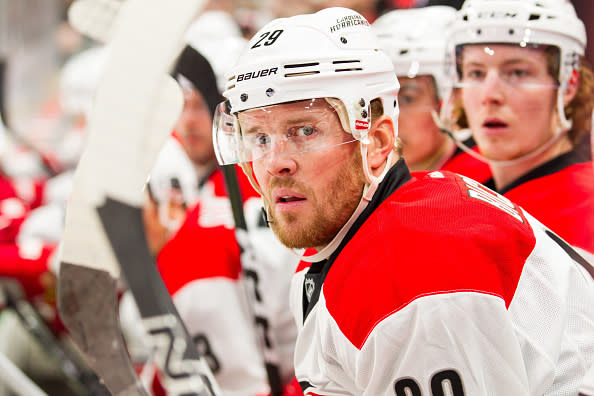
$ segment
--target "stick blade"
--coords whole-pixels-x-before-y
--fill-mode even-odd
[[[106,386],[112,394],[120,396],[149,396],[140,382],[131,364],[123,338],[119,330],[119,323],[116,298],[117,292],[116,280],[108,272],[94,268],[62,262],[60,269],[60,281],[58,289],[58,307],[61,319],[70,331],[71,336],[86,357],[90,365],[102,379]]]

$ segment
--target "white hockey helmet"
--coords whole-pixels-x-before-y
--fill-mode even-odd
[[[239,26],[230,14],[224,11],[210,10],[200,14],[187,31],[186,38],[187,42],[207,58],[215,73],[218,87],[220,92],[224,91],[226,84],[226,80],[225,75],[235,63],[243,49],[247,45],[247,41],[241,34]]]
[[[382,101],[384,113],[393,117],[395,124],[398,116],[397,96],[399,85],[390,59],[380,48],[379,43],[367,20],[356,12],[349,9],[336,7],[324,9],[316,13],[272,20],[253,36],[236,64],[227,75],[227,86],[223,94],[228,100],[219,107],[220,111],[213,126],[213,138],[218,160],[220,164],[243,163],[251,160],[243,156],[237,114],[246,110],[291,102],[321,98],[327,98],[333,107],[337,109],[344,129],[365,146],[368,142],[367,136],[370,124],[370,101],[377,98]],[[339,103],[331,99],[339,99]]]
[[[422,75],[429,75],[434,77],[437,86],[439,98],[443,98],[447,92],[450,84],[446,72],[445,64],[446,48],[446,37],[445,33],[456,16],[456,9],[449,6],[431,6],[422,8],[393,10],[379,17],[373,24],[373,28],[384,50],[392,60],[397,76],[405,76],[411,78]]]
[[[457,79],[455,56],[457,47],[467,44],[516,44],[524,47],[528,45],[548,45],[558,47],[560,55],[559,76],[557,76],[559,84],[557,107],[564,128],[568,130],[571,124],[566,118],[563,109],[563,94],[573,71],[579,69],[579,58],[584,55],[586,43],[586,31],[583,23],[577,16],[574,8],[569,0],[466,0],[451,27],[448,42],[449,73],[451,78]]]

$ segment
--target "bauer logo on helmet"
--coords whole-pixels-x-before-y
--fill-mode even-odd
[[[278,69],[278,67],[274,67],[272,68],[264,69],[257,71],[253,72],[249,72],[241,74],[238,75],[236,80],[237,82],[245,80],[253,79],[263,77],[269,76],[277,73]]]

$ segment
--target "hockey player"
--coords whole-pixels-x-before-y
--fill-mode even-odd
[[[299,330],[295,353],[296,377],[307,395],[574,395],[586,370],[594,361],[593,279],[579,255],[521,208],[472,180],[446,171],[410,173],[395,147],[398,85],[391,61],[381,50],[366,20],[355,11],[331,7],[314,14],[274,20],[255,35],[229,75],[229,82],[213,128],[217,159],[222,163],[239,163],[263,197],[268,221],[282,242],[290,248],[309,248],[291,283],[291,305]]]
[[[590,158],[581,158],[576,146],[590,129],[594,96],[592,92],[594,77],[583,56],[586,43],[585,29],[569,1],[555,0],[543,1],[467,0],[451,28],[449,55],[454,59],[452,74],[457,86],[455,111],[457,126],[470,128],[482,154],[493,172],[493,179],[486,184],[524,208],[570,244],[594,254],[594,174]]]
[[[491,178],[491,173],[487,164],[476,159],[456,146],[453,140],[440,130],[434,119],[439,113],[442,99],[448,91],[449,81],[446,74],[445,59],[445,50],[446,44],[444,32],[455,17],[456,9],[446,6],[435,6],[415,9],[403,9],[390,11],[376,20],[373,26],[383,48],[392,60],[400,83],[399,100],[400,115],[398,124],[399,136],[403,143],[403,157],[411,171],[444,169],[470,177],[482,183]],[[470,139],[464,143],[470,146],[475,146],[474,142]]]
[[[151,173],[148,188],[150,195],[143,212],[147,230],[147,239],[154,254],[158,253],[163,246],[179,228],[185,219],[187,210],[192,209],[199,198],[200,185],[215,171],[216,165],[211,139],[212,115],[220,96],[216,83],[214,71],[206,58],[189,44],[183,50],[172,73],[180,85],[184,95],[184,107],[173,133],[159,154],[155,165]]]
[[[188,207],[187,216],[158,251],[156,257],[160,273],[187,328],[212,370],[224,396],[265,396],[271,393],[267,368],[286,396],[302,394],[300,388],[294,385],[293,354],[296,330],[288,305],[290,275],[297,266],[298,258],[280,244],[272,232],[261,221],[261,199],[239,169],[239,181],[249,233],[240,233],[237,240],[234,220],[222,171],[217,167],[212,142],[212,115],[220,97],[213,72],[207,60],[191,47],[186,47],[179,60],[173,74],[184,90],[185,104],[176,131],[191,162],[197,170],[213,165],[199,183],[197,179],[192,186],[183,169],[180,178],[183,196],[188,186],[197,190],[194,203],[187,197]],[[266,345],[258,345],[258,332],[265,335]]]

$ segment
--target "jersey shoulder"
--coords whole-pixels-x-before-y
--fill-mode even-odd
[[[594,201],[594,166],[591,161],[572,165],[551,174],[531,179],[515,187],[504,193],[505,196],[514,200],[524,207],[523,202],[535,202],[543,198],[550,199],[555,199],[557,208],[561,205],[574,206],[578,205],[585,200],[590,202]]]
[[[529,180],[515,187],[504,193],[507,198],[516,202],[529,213],[569,243],[573,245],[594,253],[594,168],[591,161],[572,165],[552,174]]]
[[[353,344],[360,346],[374,326],[383,318],[395,313],[423,296],[463,292],[475,292],[498,296],[508,307],[514,295],[525,261],[535,247],[535,237],[527,220],[519,207],[471,179],[447,172],[413,173],[413,179],[394,192],[366,221],[342,251],[327,276],[324,286],[324,295],[328,310]]]

